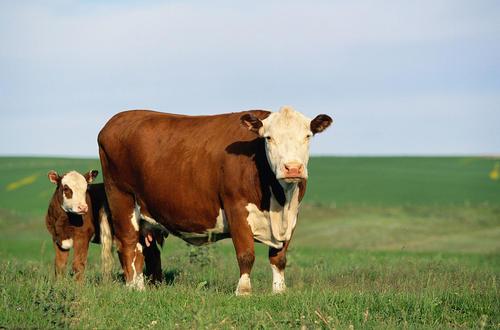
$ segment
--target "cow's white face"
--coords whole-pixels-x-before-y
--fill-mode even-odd
[[[265,143],[266,155],[269,163],[278,180],[282,180],[289,183],[293,182],[297,182],[308,177],[307,166],[309,158],[309,147],[310,141],[313,135],[323,131],[332,123],[332,119],[326,115],[319,115],[312,120],[291,108],[285,106],[278,112],[271,113],[267,118],[261,121],[252,114],[246,114],[241,117],[242,124],[265,139]]]
[[[86,196],[88,185],[97,175],[99,171],[93,170],[83,175],[75,171],[72,171],[60,176],[54,171],[50,171],[48,175],[50,181],[57,184],[57,193],[62,194],[62,201],[61,206],[64,211],[79,214],[85,214],[88,210],[88,206],[86,202]]]

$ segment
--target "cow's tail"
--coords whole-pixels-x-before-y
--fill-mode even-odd
[[[111,274],[113,265],[113,261],[112,248],[113,240],[112,233],[109,221],[109,209],[105,206],[101,208],[99,213],[100,219],[100,229],[101,251],[101,267],[102,275],[104,280],[108,280],[111,278]]]

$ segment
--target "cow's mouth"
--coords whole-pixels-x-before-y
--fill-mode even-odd
[[[281,179],[283,180],[283,181],[287,183],[297,183],[299,182],[304,178],[300,177],[286,177]]]
[[[86,214],[88,212],[78,211],[71,210],[70,213],[71,213],[82,216]]]

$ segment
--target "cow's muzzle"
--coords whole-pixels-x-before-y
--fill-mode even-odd
[[[282,170],[282,177],[278,179],[280,179],[284,180],[286,182],[291,183],[295,183],[300,181],[305,178],[304,164],[297,162],[288,162],[283,165]]]

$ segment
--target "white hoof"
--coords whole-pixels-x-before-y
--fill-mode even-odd
[[[134,273],[134,277],[131,282],[126,283],[126,286],[130,289],[132,290],[143,291],[145,290],[144,277],[142,273],[138,275],[135,275]]]
[[[238,296],[243,296],[250,295],[251,293],[251,283],[249,275],[245,273],[246,274],[242,274],[239,280],[235,293]]]
[[[271,266],[273,273],[273,293],[278,294],[283,293],[286,291],[286,287],[284,275],[284,270],[282,270],[278,269],[275,265],[271,265]]]

